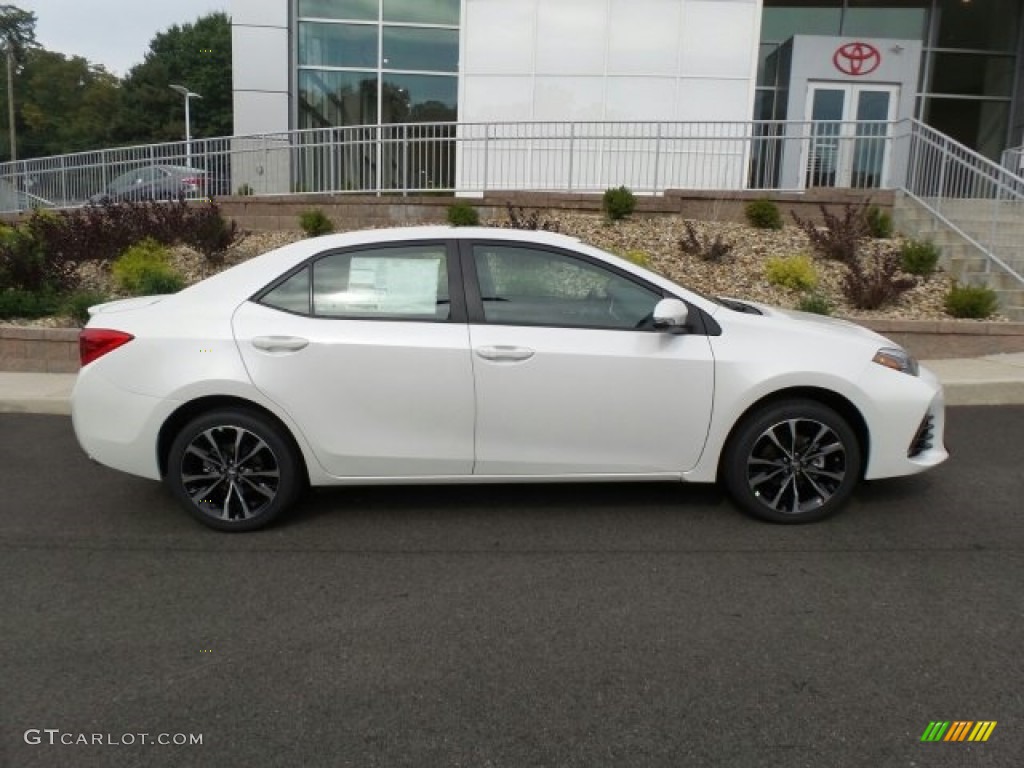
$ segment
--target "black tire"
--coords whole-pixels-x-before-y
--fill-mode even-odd
[[[723,453],[721,475],[728,493],[739,507],[749,514],[770,522],[792,524],[815,522],[838,512],[849,499],[861,477],[862,453],[856,434],[846,421],[831,408],[812,400],[787,400],[770,404],[749,414],[734,430]]]
[[[232,532],[252,531],[268,525],[293,504],[304,486],[301,471],[302,464],[290,439],[273,423],[257,413],[239,409],[222,409],[197,417],[182,428],[171,445],[165,483],[178,500],[197,520],[214,529]]]

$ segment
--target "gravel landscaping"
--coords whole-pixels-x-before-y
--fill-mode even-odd
[[[644,255],[652,269],[687,287],[706,294],[727,296],[794,308],[804,294],[771,284],[765,276],[765,264],[771,258],[813,253],[806,235],[792,223],[777,231],[756,229],[734,222],[694,221],[696,232],[704,239],[719,237],[734,247],[722,262],[712,263],[681,251],[678,241],[685,234],[683,217],[675,216],[634,217],[611,224],[598,214],[552,211],[539,218],[556,222],[560,231],[593,245],[623,255]],[[916,286],[901,296],[894,304],[875,311],[854,310],[843,297],[841,287],[845,267],[835,262],[814,258],[819,283],[814,293],[823,296],[832,307],[832,314],[852,318],[884,318],[926,320],[949,319],[943,308],[944,299],[952,284],[951,277],[940,271],[928,278],[914,278]],[[247,232],[227,251],[223,266],[229,266],[303,237],[299,231]],[[190,283],[211,274],[213,268],[195,251],[184,245],[171,248],[173,262]],[[82,287],[101,290],[117,296],[108,269],[90,265],[82,268]],[[864,252],[867,256],[899,248],[899,239],[865,241]],[[45,318],[19,324],[51,327],[74,326],[70,318]],[[499,227],[508,221],[503,216],[483,223]]]

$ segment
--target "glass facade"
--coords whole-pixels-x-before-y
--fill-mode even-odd
[[[988,0],[984,2],[957,0],[764,0],[755,119],[786,119],[785,87],[780,77],[776,50],[794,34],[870,37],[921,40],[923,48],[916,114],[920,119],[997,161],[1002,149],[1012,143],[1009,136],[1013,93],[1019,62],[1018,42],[1021,34],[1022,0]]]
[[[297,26],[297,125],[300,129],[419,122],[445,122],[457,120],[460,0],[299,0]]]

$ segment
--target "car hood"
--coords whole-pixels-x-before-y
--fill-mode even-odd
[[[899,347],[896,343],[872,330],[847,320],[794,310],[785,309],[746,300],[730,299],[755,308],[765,317],[770,319],[773,323],[790,331],[810,333],[816,335],[870,343],[882,346]]]

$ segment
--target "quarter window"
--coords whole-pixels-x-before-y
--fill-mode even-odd
[[[488,323],[523,325],[540,325],[631,330],[653,328],[651,320],[654,307],[663,296],[618,274],[581,259],[557,252],[512,245],[481,244],[474,246],[474,260],[480,286],[485,318]]]
[[[446,247],[441,244],[360,250],[329,255],[313,264],[313,313],[318,316],[366,319],[447,320],[450,316]]]
[[[308,267],[295,274],[263,296],[260,302],[268,306],[290,312],[305,314],[310,314],[310,292],[309,268]]]

